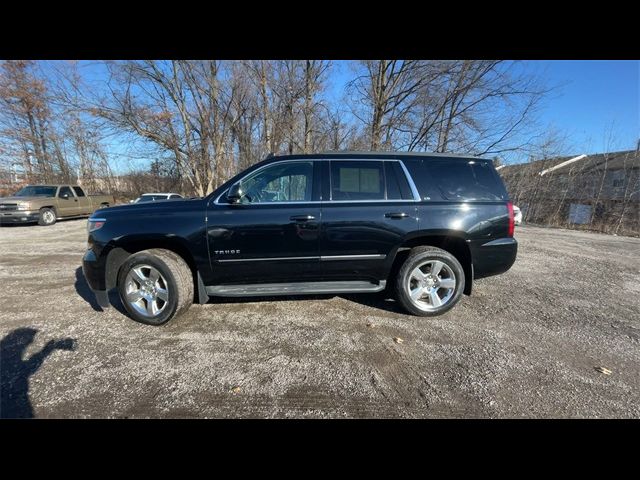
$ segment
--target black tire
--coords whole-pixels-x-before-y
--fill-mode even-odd
[[[182,257],[171,251],[163,249],[149,249],[137,253],[129,257],[121,267],[118,274],[118,290],[122,303],[129,314],[134,320],[146,324],[158,326],[164,324],[173,318],[185,313],[193,303],[194,291],[193,276],[189,267]],[[127,299],[126,282],[127,276],[134,267],[145,265],[155,268],[161,275],[168,291],[168,300],[162,310],[155,316],[142,315]],[[148,301],[143,299],[141,303],[148,305]]]
[[[464,269],[457,259],[450,253],[437,247],[425,246],[413,248],[404,262],[399,271],[395,281],[395,291],[397,300],[404,309],[410,313],[419,316],[435,316],[440,315],[453,308],[460,299],[464,291],[465,281]],[[455,289],[449,299],[442,305],[438,307],[424,307],[429,309],[427,310],[419,308],[411,299],[408,287],[408,283],[411,275],[415,268],[429,261],[434,261],[436,260],[442,262],[452,271],[455,276]]]
[[[56,213],[54,209],[50,208],[42,208],[39,215],[38,220],[38,225],[45,226],[50,226],[56,224]]]

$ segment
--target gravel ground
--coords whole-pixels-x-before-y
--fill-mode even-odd
[[[477,281],[472,297],[464,297],[456,308],[441,317],[426,319],[404,315],[393,301],[381,295],[360,295],[211,302],[207,305],[194,305],[187,314],[160,328],[139,325],[124,315],[116,295],[111,297],[117,308],[101,311],[90,293],[79,268],[86,241],[85,220],[60,222],[52,227],[0,227],[0,320],[2,392],[2,416],[69,417],[630,417],[640,418],[640,239],[554,229],[519,226],[515,234],[521,245],[517,262],[507,274]],[[610,375],[595,370],[605,366]]]

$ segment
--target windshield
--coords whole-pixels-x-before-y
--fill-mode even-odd
[[[144,195],[146,196],[141,196],[137,201],[136,203],[151,202],[161,200],[167,200],[167,196],[165,195]]]
[[[17,192],[14,196],[21,197],[33,197],[37,196],[46,197],[54,197],[56,192],[57,187],[53,186],[26,186]]]

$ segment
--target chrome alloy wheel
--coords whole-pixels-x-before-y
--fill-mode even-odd
[[[155,267],[147,265],[137,265],[128,272],[125,281],[125,299],[130,306],[142,315],[148,317],[156,317],[168,306],[169,294],[168,284],[166,280]]]
[[[412,270],[406,283],[406,288],[411,301],[416,307],[424,311],[432,311],[447,304],[454,295],[456,288],[456,278],[454,272],[448,265],[441,261],[437,260],[428,260]]]
[[[42,213],[43,221],[47,224],[53,223],[55,220],[55,215],[52,210],[48,210]]]

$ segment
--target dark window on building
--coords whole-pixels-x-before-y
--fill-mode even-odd
[[[624,178],[620,179],[614,179],[613,182],[613,186],[614,188],[623,187],[624,185]]]
[[[332,189],[331,200],[384,200],[385,196],[383,162],[369,162],[331,161],[331,181]]]

